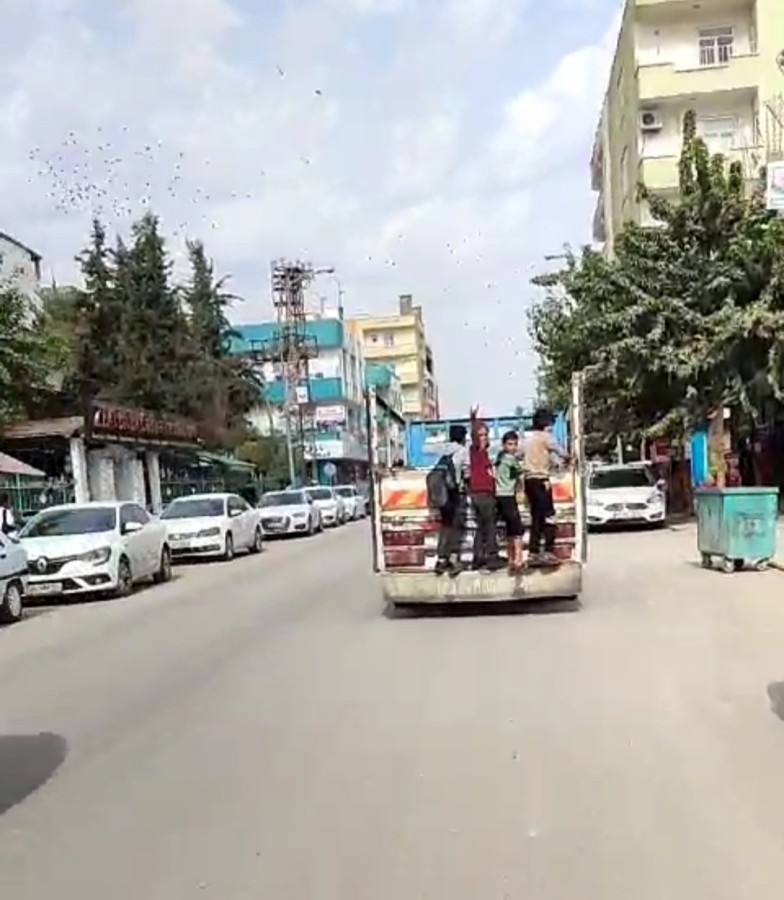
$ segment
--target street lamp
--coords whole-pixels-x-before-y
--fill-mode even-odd
[[[337,286],[338,290],[338,311],[339,317],[342,321],[343,315],[343,296],[344,292],[342,287],[342,283],[336,273],[335,267],[325,267],[314,270],[314,275],[328,275],[333,279]]]

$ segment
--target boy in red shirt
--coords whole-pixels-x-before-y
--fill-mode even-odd
[[[487,426],[474,418],[469,470],[469,490],[475,522],[475,532],[473,548],[473,568],[495,570],[503,568],[503,562],[500,558],[497,540],[496,519],[495,473],[489,454],[489,435]]]

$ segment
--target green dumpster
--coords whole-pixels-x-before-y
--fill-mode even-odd
[[[714,557],[720,558],[723,571],[727,573],[742,570],[747,564],[762,570],[775,555],[777,538],[778,487],[736,487],[732,488],[706,488],[695,490],[698,528],[698,545],[703,567],[709,568]]]

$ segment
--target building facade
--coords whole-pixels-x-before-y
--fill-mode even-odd
[[[684,113],[695,111],[698,131],[711,151],[741,163],[747,178],[755,181],[766,162],[784,157],[784,77],[777,58],[784,48],[784,4],[777,0],[626,0],[619,38],[600,117],[591,162],[592,188],[598,193],[592,235],[610,251],[623,222],[632,221],[645,225],[655,224],[646,207],[636,196],[639,182],[664,195],[676,193]]]
[[[290,393],[291,425],[295,443],[302,446],[311,477],[323,482],[355,480],[364,471],[367,461],[367,432],[364,411],[365,369],[360,341],[341,318],[311,318],[303,324],[303,332],[313,342],[315,356],[308,362],[308,381],[293,386]],[[250,415],[251,422],[261,434],[285,434],[286,422],[285,405],[287,389],[281,364],[267,361],[258,364],[266,386],[264,401]],[[234,352],[251,354],[271,345],[282,331],[277,321],[234,326],[239,338],[235,340]],[[336,474],[330,476],[333,465]]]
[[[14,238],[0,231],[0,289],[11,287],[15,288],[27,296],[33,299],[40,284],[41,276],[41,265],[42,257],[37,253]]]
[[[400,380],[391,366],[378,363],[367,363],[365,370],[367,386],[376,392],[378,447],[379,463],[392,466],[405,459],[405,419],[403,411],[403,398]]]
[[[404,414],[411,419],[434,419],[438,417],[438,391],[432,350],[427,342],[422,307],[414,304],[412,295],[400,295],[398,315],[382,316],[362,316],[351,320],[350,326],[361,341],[365,359],[369,362],[380,363],[391,366],[401,383]]]

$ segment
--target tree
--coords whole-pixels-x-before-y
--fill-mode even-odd
[[[63,342],[42,327],[42,316],[31,299],[17,288],[12,286],[0,286],[0,424],[9,422],[28,413],[34,405],[38,394],[48,389],[51,372],[62,362]]]
[[[769,398],[781,396],[784,357],[781,340],[784,306],[784,223],[768,213],[758,192],[748,197],[740,165],[727,166],[721,156],[712,157],[696,132],[694,114],[685,116],[679,198],[670,202],[640,187],[640,195],[660,225],[652,229],[629,224],[620,233],[612,260],[588,248],[569,256],[563,270],[533,280],[547,292],[531,311],[528,324],[541,361],[540,380],[549,402],[565,404],[572,370],[586,370],[588,432],[633,435],[679,432],[721,405],[735,405],[756,420]]]
[[[226,291],[227,278],[215,278],[213,263],[207,258],[204,246],[199,240],[187,244],[191,273],[190,279],[183,292],[184,303],[189,315],[190,336],[194,346],[195,356],[192,365],[197,389],[192,399],[196,407],[195,413],[205,424],[208,438],[219,444],[233,444],[245,437],[247,431],[246,415],[259,400],[262,389],[261,380],[249,362],[232,353],[232,342],[237,336],[228,319],[228,310],[237,298]]]

